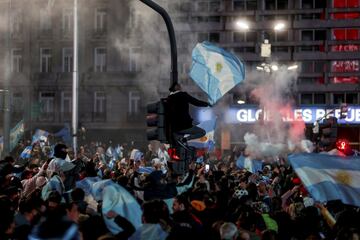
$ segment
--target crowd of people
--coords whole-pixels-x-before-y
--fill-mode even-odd
[[[47,152],[38,142],[32,149],[30,158],[22,159],[19,153],[6,157],[0,163],[0,239],[63,239],[67,240],[84,239],[210,239],[252,239],[274,240],[279,239],[325,239],[354,240],[360,238],[360,215],[359,208],[342,204],[339,200],[320,204],[310,196],[288,163],[283,159],[263,163],[262,170],[253,173],[236,166],[236,160],[243,152],[236,148],[229,154],[220,157],[204,152],[190,163],[185,173],[175,172],[165,146],[159,143],[151,144],[145,149],[141,149],[134,144],[114,146],[92,142],[80,147],[76,159],[69,147],[61,143],[56,144],[53,150],[53,156],[49,157]]]

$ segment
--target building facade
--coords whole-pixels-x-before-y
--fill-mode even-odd
[[[137,27],[131,5],[112,0],[78,0],[79,58],[79,125],[86,128],[89,139],[101,141],[109,140],[124,141],[132,140],[145,141],[144,131],[145,127],[144,106],[154,93],[144,91],[155,84],[147,83],[142,66],[146,64],[142,59],[142,54],[151,54],[152,50],[144,50],[143,39],[136,36]],[[73,0],[33,0],[27,4],[18,0],[0,1],[0,8],[2,19],[0,56],[4,56],[1,61],[2,69],[10,69],[9,80],[10,84],[9,88],[11,96],[11,127],[24,118],[28,136],[38,128],[51,132],[56,132],[66,124],[71,125],[72,103],[73,41],[73,29],[74,25],[73,14]],[[6,89],[5,83],[6,74],[0,74],[0,89]],[[8,54],[10,61],[6,62],[6,54]],[[157,54],[152,54],[154,59],[158,58]],[[3,118],[1,117],[1,126],[3,126]]]
[[[218,0],[198,1],[169,1],[168,8],[177,12],[174,19],[180,43],[184,37],[199,42],[206,40],[215,43],[236,54],[246,62],[246,72],[256,71],[264,60],[261,56],[261,43],[267,38],[271,45],[271,58],[266,61],[275,62],[279,66],[289,66],[295,64],[299,65],[296,83],[293,87],[293,98],[297,107],[308,107],[322,109],[338,108],[344,102],[355,109],[359,103],[359,84],[360,72],[359,68],[360,52],[360,0],[296,0],[292,1],[284,0]],[[338,137],[348,138],[355,148],[359,148],[359,130],[358,123],[349,118],[349,121],[339,123]],[[242,91],[241,87],[232,90],[233,97],[228,97],[228,103],[233,105],[235,109],[250,108],[246,106],[236,106],[239,98],[250,104],[259,104],[250,97],[248,89]],[[234,128],[222,129],[221,136],[222,142],[229,148],[231,144],[240,143],[243,135],[242,131],[231,133]],[[240,20],[246,20],[249,26],[246,31],[239,29],[236,23]],[[286,25],[283,31],[274,31],[274,24],[282,22]],[[243,122],[239,121],[231,125],[239,124],[237,129],[246,128]],[[188,61],[180,62],[180,67],[186,68]]]
[[[156,1],[168,11],[173,21],[177,37],[179,81],[192,95],[205,99],[204,95],[187,76],[191,66],[191,51],[197,42],[207,40],[235,53],[245,61],[247,72],[254,71],[265,60],[260,56],[262,40],[269,39],[272,51],[271,60],[280,65],[299,64],[294,97],[297,106],[305,105],[325,107],[346,103],[355,106],[359,104],[360,19],[360,0],[180,0]],[[79,123],[88,130],[89,139],[99,138],[104,139],[111,138],[123,141],[131,139],[145,141],[145,106],[148,102],[167,95],[170,75],[170,55],[166,30],[161,18],[142,5],[141,1],[91,0],[79,0]],[[11,69],[10,83],[12,110],[12,126],[22,119],[26,121],[26,129],[30,131],[40,128],[50,131],[55,131],[71,121],[72,47],[72,36],[73,23],[72,0],[33,0],[27,6],[20,0],[0,1],[2,18],[0,56],[10,55],[11,60],[8,64],[4,60],[2,65]],[[238,88],[230,92],[223,100],[226,104],[240,108],[235,104],[240,97],[247,103],[253,103],[249,93]],[[222,143],[227,146],[239,142],[224,128],[221,133]],[[246,19],[251,25],[247,31],[240,31],[235,23],[240,19]],[[353,133],[350,140],[356,144],[359,142],[359,129],[352,127],[349,132]],[[281,32],[274,32],[273,27],[277,21],[283,21],[287,27]],[[6,76],[0,75],[0,85]],[[9,39],[10,45],[3,44]]]

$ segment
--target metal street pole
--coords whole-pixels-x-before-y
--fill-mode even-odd
[[[4,101],[3,130],[4,135],[3,138],[4,142],[3,147],[4,145],[3,156],[7,156],[10,152],[10,133],[11,111],[10,106],[11,108],[10,99],[10,64],[10,58],[11,44],[10,40],[11,28],[11,14],[12,4],[11,0],[9,0],[8,4],[7,19],[7,31],[5,51],[6,51],[5,55],[5,59],[4,82]]]
[[[170,17],[168,13],[160,6],[154,2],[150,0],[139,0],[160,14],[165,22],[168,32],[170,42],[171,54],[171,71],[170,86],[173,84],[178,82],[178,78],[177,57],[177,50],[175,34],[172,22]]]
[[[77,12],[78,5],[78,1],[74,0],[74,10],[73,43],[73,72],[72,93],[72,130],[73,144],[73,148],[75,159],[77,155],[77,140],[78,118],[78,10]]]

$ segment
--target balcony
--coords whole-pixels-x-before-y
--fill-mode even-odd
[[[92,112],[92,122],[106,122],[107,118],[106,117],[106,112]]]
[[[126,117],[127,122],[132,123],[136,123],[145,122],[145,116],[143,112],[132,113],[128,112],[127,115],[127,119]]]
[[[38,117],[38,121],[43,122],[51,122],[55,121],[55,113],[53,112],[42,112]]]
[[[67,122],[72,120],[72,113],[70,112],[61,112],[60,115],[60,122]]]

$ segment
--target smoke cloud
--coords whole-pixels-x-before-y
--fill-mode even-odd
[[[253,133],[246,133],[244,137],[246,148],[245,153],[254,159],[274,159],[279,156],[293,152],[301,151],[312,152],[312,143],[305,139],[304,132],[305,128],[305,124],[300,116],[294,115],[293,110],[294,100],[292,97],[292,93],[297,75],[296,72],[286,70],[284,67],[278,71],[269,73],[263,72],[250,72],[246,86],[247,90],[253,88],[251,92],[251,97],[259,102],[259,106],[262,110],[262,114],[259,116],[259,120],[254,127]]]

